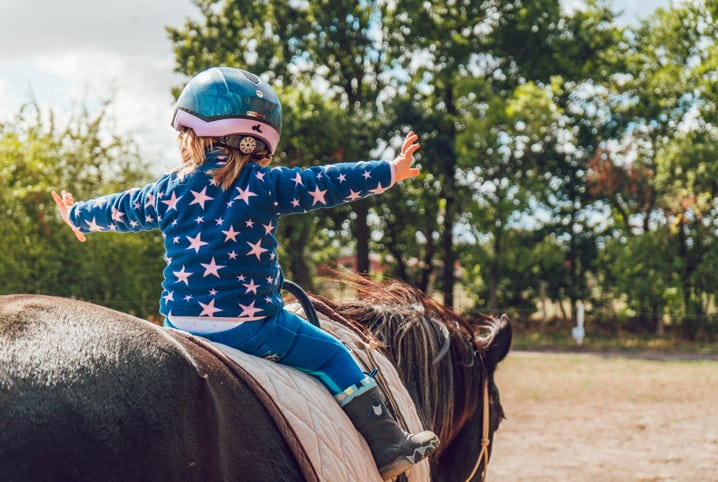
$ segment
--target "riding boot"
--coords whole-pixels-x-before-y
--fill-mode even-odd
[[[404,432],[382,402],[376,383],[372,378],[367,377],[361,382],[344,391],[337,399],[345,412],[358,430],[366,440],[370,448],[376,464],[383,479],[389,480],[401,474],[433,452],[438,446],[439,442],[438,438],[432,431],[424,431],[416,434],[412,434]]]

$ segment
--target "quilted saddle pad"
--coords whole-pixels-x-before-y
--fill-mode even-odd
[[[301,443],[319,480],[354,482],[358,481],[367,482],[382,480],[371,455],[369,447],[332,396],[317,379],[294,368],[247,354],[225,345],[209,342],[252,376],[278,407],[285,422],[278,426],[287,426]],[[375,349],[371,354],[371,358],[388,384],[401,416],[411,433],[424,430],[412,400],[392,363]],[[322,328],[338,337],[351,348],[358,363],[367,371],[375,367],[366,367],[366,358],[358,354],[366,354],[366,347],[358,335],[348,328],[335,321],[320,317]],[[429,460],[424,460],[416,465],[405,474],[410,482],[422,482],[430,480]],[[299,305],[289,305],[287,309],[303,314]]]

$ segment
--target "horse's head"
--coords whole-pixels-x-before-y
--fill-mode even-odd
[[[390,356],[415,403],[417,411],[425,426],[438,434],[441,441],[439,449],[430,457],[433,481],[480,481],[491,449],[490,441],[503,416],[498,390],[494,382],[494,373],[498,364],[508,353],[511,342],[511,325],[506,315],[498,318],[484,316],[472,323],[404,283],[392,282],[379,285],[365,279],[352,278],[347,284],[356,290],[356,301],[337,303],[322,299],[317,309],[333,319],[341,318],[367,328],[375,338],[385,346],[385,352]]]
[[[483,316],[470,323],[470,333],[466,332],[465,327],[457,320],[454,336],[465,340],[461,343],[455,343],[456,347],[454,351],[461,352],[468,350],[472,352],[472,363],[463,370],[454,370],[457,387],[464,387],[463,410],[456,413],[453,424],[448,427],[452,430],[442,439],[442,449],[432,461],[432,481],[455,481],[478,482],[484,479],[491,452],[493,436],[504,416],[498,388],[494,382],[494,374],[498,365],[506,356],[510,349],[512,337],[512,328],[508,317],[504,314],[500,318]]]

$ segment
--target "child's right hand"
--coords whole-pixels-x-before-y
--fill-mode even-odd
[[[77,229],[69,220],[68,212],[70,208],[74,203],[72,194],[62,190],[62,196],[58,195],[55,191],[52,192],[52,196],[57,205],[63,221],[71,227],[77,239],[81,242],[85,242],[86,238],[84,234]]]

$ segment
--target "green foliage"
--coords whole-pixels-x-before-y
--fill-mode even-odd
[[[604,266],[608,275],[605,289],[625,298],[627,306],[634,311],[636,323],[655,329],[663,314],[668,314],[687,336],[705,333],[711,319],[709,313],[715,310],[715,277],[705,270],[714,264],[714,247],[717,207],[715,196],[718,185],[715,180],[717,163],[715,114],[718,100],[712,82],[705,80],[716,75],[716,33],[715,22],[704,2],[697,0],[666,10],[660,10],[628,37],[622,53],[625,70],[612,87],[619,102],[614,103],[615,118],[622,127],[622,143],[625,147],[604,157],[595,173],[596,184],[614,208],[615,240],[607,244],[607,260],[624,260],[620,267],[609,262]]]
[[[81,109],[61,128],[53,115],[31,104],[23,108],[11,122],[0,126],[0,208],[4,220],[0,225],[0,237],[4,246],[0,263],[0,293],[30,292],[81,298],[141,316],[149,316],[157,312],[157,300],[163,265],[161,257],[162,245],[158,235],[141,236],[91,237],[86,244],[78,243],[71,231],[60,219],[49,192],[64,189],[70,191],[79,199],[108,193],[122,186],[127,187],[145,178],[146,166],[141,165],[135,145],[117,137],[108,136],[103,123],[106,107],[93,115]]]
[[[379,135],[378,96],[382,88],[385,57],[373,26],[381,15],[375,2],[348,3],[338,0],[319,2],[290,2],[275,0],[261,2],[200,0],[198,4],[203,14],[201,21],[189,21],[180,29],[168,28],[175,51],[178,71],[190,75],[208,67],[220,64],[248,69],[263,76],[286,94],[293,89],[319,93],[337,109],[341,108],[345,114],[338,123],[300,125],[302,115],[299,109],[285,110],[285,125],[296,126],[298,130],[284,129],[279,149],[309,140],[322,144],[335,160],[366,160]],[[351,232],[356,244],[357,261],[361,270],[368,269],[369,217],[371,201],[361,201],[323,216],[330,220],[352,216]],[[309,257],[309,245],[295,238],[292,251],[299,257]],[[310,280],[306,267],[299,261],[294,277],[304,280]],[[294,158],[296,162],[306,165],[313,163],[315,158]],[[315,231],[306,231],[305,241],[318,237]],[[292,120],[291,115],[299,115],[298,120]]]
[[[717,54],[713,6],[698,0],[660,11],[636,28],[617,27],[608,0],[588,1],[583,9],[566,12],[558,0],[539,0],[431,2],[404,0],[397,2],[199,2],[206,18],[170,32],[176,49],[179,70],[189,73],[216,63],[251,67],[284,86],[282,94],[297,107],[288,109],[284,162],[306,163],[305,153],[331,160],[361,158],[377,137],[396,138],[409,126],[420,134],[422,177],[392,190],[373,203],[371,247],[385,255],[390,275],[404,279],[424,290],[440,287],[448,304],[452,303],[455,260],[463,267],[465,286],[481,308],[530,310],[540,285],[554,302],[583,300],[607,313],[616,302],[647,318],[650,329],[661,312],[675,316],[707,314],[715,304],[711,274],[716,207],[715,152]],[[326,222],[289,226],[288,235],[303,261],[292,263],[301,274],[311,271],[305,238],[317,241],[310,251],[328,260],[334,250],[362,237],[351,219],[361,220],[368,206],[351,214],[340,210],[329,214]],[[324,117],[311,104],[327,106],[334,117]],[[317,92],[296,97],[294,90]],[[637,281],[655,278],[655,283]]]
[[[671,302],[675,294],[675,284],[682,260],[677,258],[672,259],[672,266],[667,263],[672,252],[670,234],[664,230],[660,232],[649,232],[639,237],[611,240],[607,245],[601,256],[604,269],[604,286],[611,286],[614,299],[626,299],[626,305],[621,310],[623,314],[638,320],[644,329],[655,332],[668,304],[675,305]]]
[[[308,88],[281,89],[279,93],[283,103],[284,117],[282,151],[276,160],[291,167],[327,164],[334,161],[342,160],[345,155],[341,140],[347,120],[335,103]],[[331,246],[332,242],[350,242],[346,233],[336,227],[342,223],[343,219],[326,216],[307,216],[298,215],[284,217],[279,225],[278,237],[280,241],[279,253],[286,276],[309,290],[314,290],[314,279],[312,275],[320,264],[331,264],[331,257],[337,255],[337,246]]]
[[[382,255],[389,276],[402,279],[427,292],[440,289],[450,305],[456,276],[479,310],[529,316],[541,296],[566,310],[567,319],[582,300],[597,325],[611,332],[672,330],[689,338],[716,336],[718,276],[718,147],[718,38],[715,1],[689,0],[659,11],[636,27],[617,27],[608,0],[587,1],[583,9],[567,12],[558,0],[345,2],[337,0],[318,2],[196,0],[203,16],[168,31],[176,56],[176,70],[189,75],[216,64],[244,67],[275,84],[284,105],[284,131],[276,162],[294,166],[394,155],[408,128],[419,133],[422,147],[416,158],[423,174],[369,201],[311,216],[289,216],[280,223],[281,257],[288,276],[313,289],[317,267],[353,250],[367,254],[370,248]],[[82,297],[140,314],[154,313],[161,266],[158,235],[139,236],[104,235],[81,246],[61,224],[47,195],[51,189],[69,188],[80,198],[116,191],[145,180],[135,145],[106,134],[103,111],[93,116],[81,112],[61,129],[52,115],[29,106],[13,122],[0,126],[0,208],[10,222],[0,223],[0,237],[7,247],[0,266],[0,291],[38,291]]]

